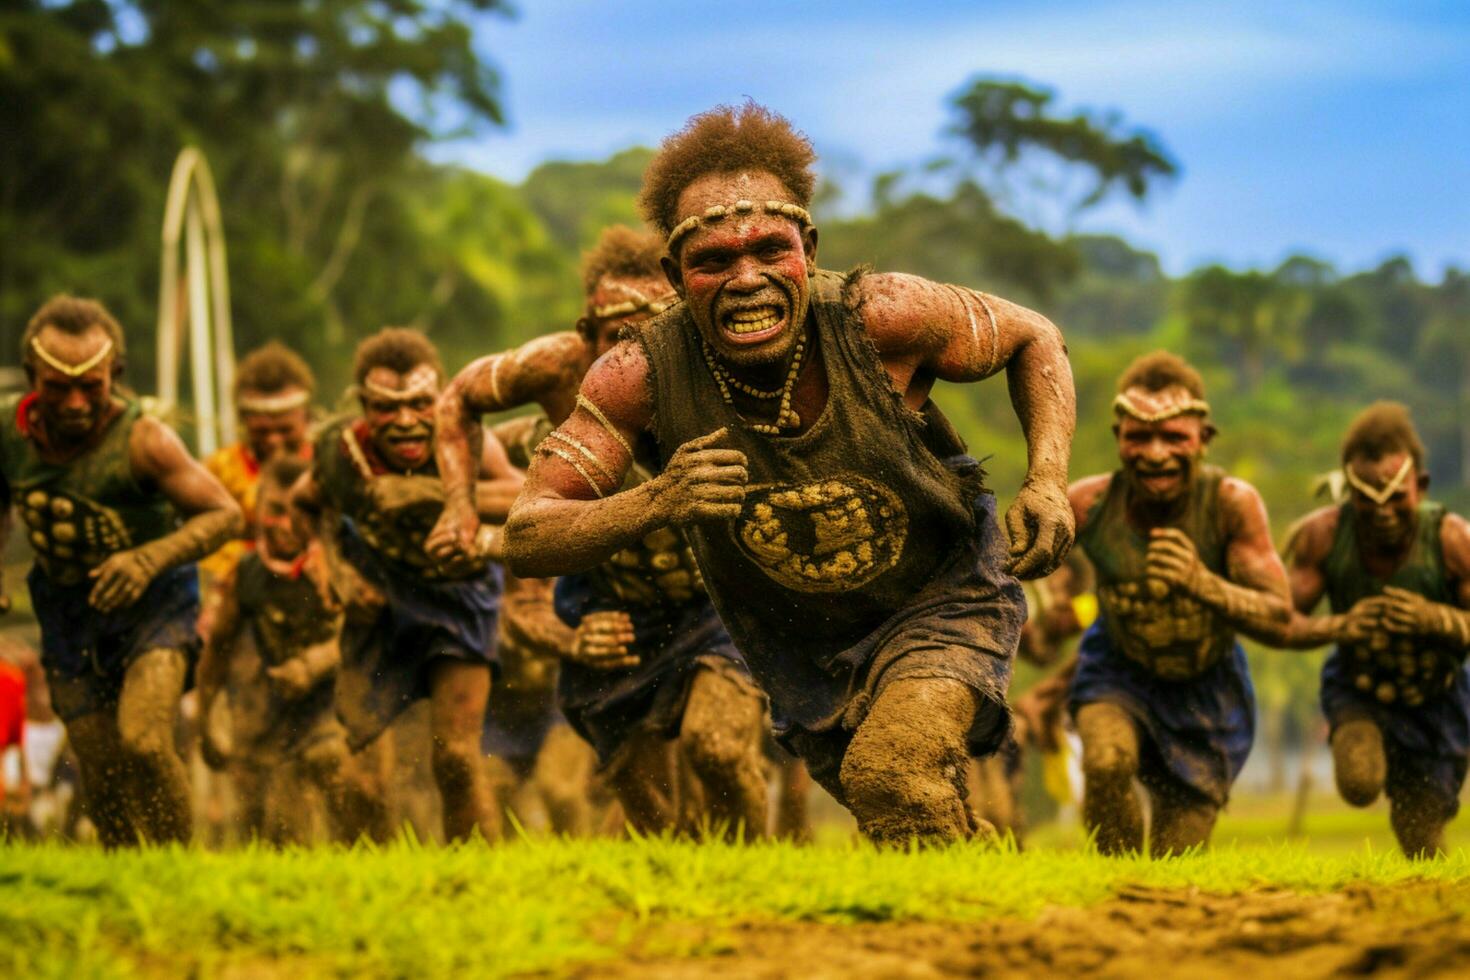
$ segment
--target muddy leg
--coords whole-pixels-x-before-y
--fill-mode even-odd
[[[544,802],[551,832],[562,835],[584,836],[590,833],[592,822],[590,787],[595,760],[594,751],[568,725],[560,724],[551,729],[537,758],[532,778]]]
[[[1351,805],[1358,807],[1368,806],[1378,798],[1384,786],[1387,774],[1387,762],[1381,730],[1368,718],[1357,718],[1339,725],[1330,736],[1336,782],[1342,798]]]
[[[348,754],[342,767],[340,804],[334,808],[329,795],[327,804],[334,809],[338,832],[344,842],[352,842],[364,836],[377,843],[384,843],[391,839],[394,829],[388,798],[388,787],[393,766],[392,732],[385,732],[357,752]]]
[[[1390,823],[1403,854],[1413,859],[1429,859],[1445,853],[1444,831],[1449,819],[1449,811],[1440,795],[1425,777],[1416,774],[1408,779],[1391,781],[1388,791],[1390,806]]]
[[[187,668],[185,656],[175,649],[154,649],[142,655],[127,668],[119,701],[118,726],[122,749],[132,771],[128,789],[134,808],[134,818],[143,837],[153,842],[188,841],[192,826],[191,805],[187,771],[175,747],[174,727]]]
[[[116,718],[109,709],[76,718],[66,724],[67,736],[75,752],[81,776],[79,799],[81,812],[91,820],[103,846],[109,849],[137,844],[137,838],[128,813],[128,799],[125,788],[131,778],[123,753]]]
[[[967,737],[979,706],[976,692],[956,681],[937,677],[892,681],[873,702],[867,716],[856,731],[840,766],[841,788],[863,834],[876,843],[901,845],[911,842],[942,843],[970,836],[977,830],[966,802]]]
[[[349,842],[353,839],[347,835],[354,821],[348,785],[349,755],[345,739],[341,735],[319,740],[303,753],[297,764],[303,780],[316,786],[321,792],[326,804],[333,840]]]
[[[1191,848],[1207,844],[1218,816],[1219,808],[1214,802],[1188,790],[1182,789],[1176,791],[1157,792],[1152,795],[1153,815],[1150,839],[1150,853],[1157,857],[1179,854]]]
[[[678,739],[679,749],[701,785],[707,818],[731,840],[764,838],[768,795],[761,759],[761,745],[764,703],[751,688],[715,669],[699,669],[692,680]]]
[[[629,736],[609,765],[607,777],[623,810],[626,823],[639,833],[659,833],[673,828],[677,820],[677,797],[675,792],[676,768],[671,744],[656,734],[638,731]]]
[[[482,763],[480,740],[491,683],[490,668],[484,664],[441,658],[431,665],[430,688],[432,751],[432,769],[442,797],[444,834],[447,840],[465,840],[477,827],[485,841],[498,840],[500,827],[487,773]]]
[[[230,785],[235,797],[235,835],[237,844],[266,839],[266,819],[267,771],[249,758],[231,759],[229,766]]]
[[[1082,814],[1085,828],[1095,835],[1096,846],[1101,853],[1112,854],[1141,851],[1144,843],[1143,814],[1133,787],[1139,764],[1138,734],[1132,718],[1121,708],[1106,701],[1082,706],[1075,717],[1083,748],[1083,767],[1085,786]]]
[[[812,780],[804,762],[798,758],[791,757],[778,762],[779,798],[776,811],[775,832],[778,837],[801,843],[811,842],[812,832],[809,811],[809,802]]]

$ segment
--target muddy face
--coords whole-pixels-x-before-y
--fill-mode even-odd
[[[696,180],[679,196],[679,215],[703,214],[708,207],[749,199],[758,205],[751,213],[704,223],[682,239],[676,256],[665,260],[670,279],[685,300],[699,332],[722,360],[734,366],[771,364],[785,359],[801,335],[809,304],[809,278],[815,271],[816,233],[785,216],[766,213],[760,206],[770,200],[790,202],[793,196],[778,179],[765,172],[709,175]]]
[[[242,412],[240,417],[249,449],[257,461],[266,462],[277,454],[298,455],[306,439],[309,419],[307,406],[303,405],[280,412]],[[240,393],[242,401],[282,398],[302,392],[299,387],[291,387],[281,391],[268,393],[242,389]]]
[[[296,558],[304,548],[304,544],[293,528],[289,510],[289,490],[266,478],[259,484],[257,500],[257,518],[261,533],[272,556],[283,559]]]
[[[99,425],[110,417],[114,357],[110,355],[82,374],[73,376],[52,366],[38,357],[28,365],[37,411],[48,436],[60,443],[81,443],[92,437]],[[109,342],[108,333],[100,326],[94,326],[78,336],[47,326],[37,334],[37,342],[55,359],[65,364],[80,365],[97,355]]]
[[[431,365],[421,364],[404,374],[382,366],[370,370],[361,387],[361,404],[374,447],[390,468],[403,472],[410,472],[427,464],[432,456],[433,410],[441,386],[437,374]]]
[[[1190,492],[1204,454],[1209,434],[1204,421],[1199,415],[1183,415],[1155,422],[1145,422],[1124,414],[1119,420],[1116,430],[1120,457],[1130,493],[1141,503],[1156,505],[1169,504],[1182,499]]]
[[[1356,487],[1352,489],[1351,500],[1357,527],[1363,539],[1369,546],[1381,551],[1396,552],[1406,546],[1416,530],[1418,507],[1428,479],[1419,473],[1407,454],[1398,452],[1373,460],[1358,456],[1347,463],[1358,480],[1377,490],[1383,490],[1395,481],[1407,462],[1408,470],[1398,482],[1397,490],[1381,503]]]
[[[587,344],[593,360],[603,355],[616,344],[622,329],[644,322],[656,314],[650,309],[646,308],[622,315],[598,317],[595,310],[613,308],[629,302],[641,304],[662,299],[672,299],[670,285],[665,277],[631,278],[604,276],[588,298],[586,315],[578,322],[578,329]]]

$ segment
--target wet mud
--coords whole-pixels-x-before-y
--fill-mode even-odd
[[[1348,886],[1336,894],[1307,896],[1275,889],[1225,897],[1191,890],[1124,888],[1115,899],[1091,908],[1050,908],[1033,920],[1000,919],[975,923],[889,923],[840,926],[818,924],[668,925],[651,928],[617,962],[590,964],[568,971],[573,977],[741,978],[812,978],[973,976],[1007,978],[1054,976],[1230,978],[1257,976],[1324,977],[1463,977],[1470,968],[1470,920],[1463,914],[1470,900],[1470,884],[1416,884],[1392,887]]]

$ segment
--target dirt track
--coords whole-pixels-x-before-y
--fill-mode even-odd
[[[1234,980],[1343,976],[1421,977],[1470,975],[1470,919],[1451,910],[1467,908],[1469,885],[1415,885],[1388,889],[1354,886],[1326,897],[1267,890],[1242,896],[1218,896],[1189,891],[1129,890],[1108,903],[1089,909],[1052,908],[1033,921],[1000,920],[968,924],[875,924],[844,927],[795,924],[754,924],[732,927],[658,927],[644,936],[630,955],[619,962],[583,967],[574,977],[795,977],[809,978],[979,976],[1009,978],[1055,976],[1228,978]]]

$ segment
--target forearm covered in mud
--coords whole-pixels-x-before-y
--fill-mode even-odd
[[[1028,457],[1027,482],[1051,484],[1065,488],[1076,419],[1075,389],[1065,346],[1060,333],[1049,321],[1042,320],[1031,338],[1015,350],[1007,366],[1007,382],[1011,400],[1027,441]]]
[[[326,678],[336,671],[340,663],[340,646],[335,638],[309,646],[298,656],[306,667],[308,682],[313,686]]]
[[[467,390],[459,385],[457,377],[441,397],[436,407],[435,457],[439,476],[443,484],[447,507],[475,505],[479,511],[479,486],[475,479],[476,469],[471,447],[479,443],[480,425],[466,404]]]
[[[523,496],[512,509],[506,524],[505,555],[507,567],[519,577],[548,577],[584,571],[601,564],[617,552],[631,546],[662,525],[657,499],[662,487],[657,479],[599,499],[586,500],[568,499],[547,493],[531,497]]]
[[[206,511],[187,519],[183,525],[173,532],[139,547],[138,556],[146,560],[155,576],[175,567],[198,560],[212,553],[225,543],[242,535],[244,531],[244,520],[237,506]]]
[[[1260,588],[1235,583],[1206,570],[1200,577],[1195,592],[1196,598],[1202,603],[1213,608],[1230,627],[1262,642],[1271,643],[1280,636],[1291,620],[1292,614],[1286,597]]]

